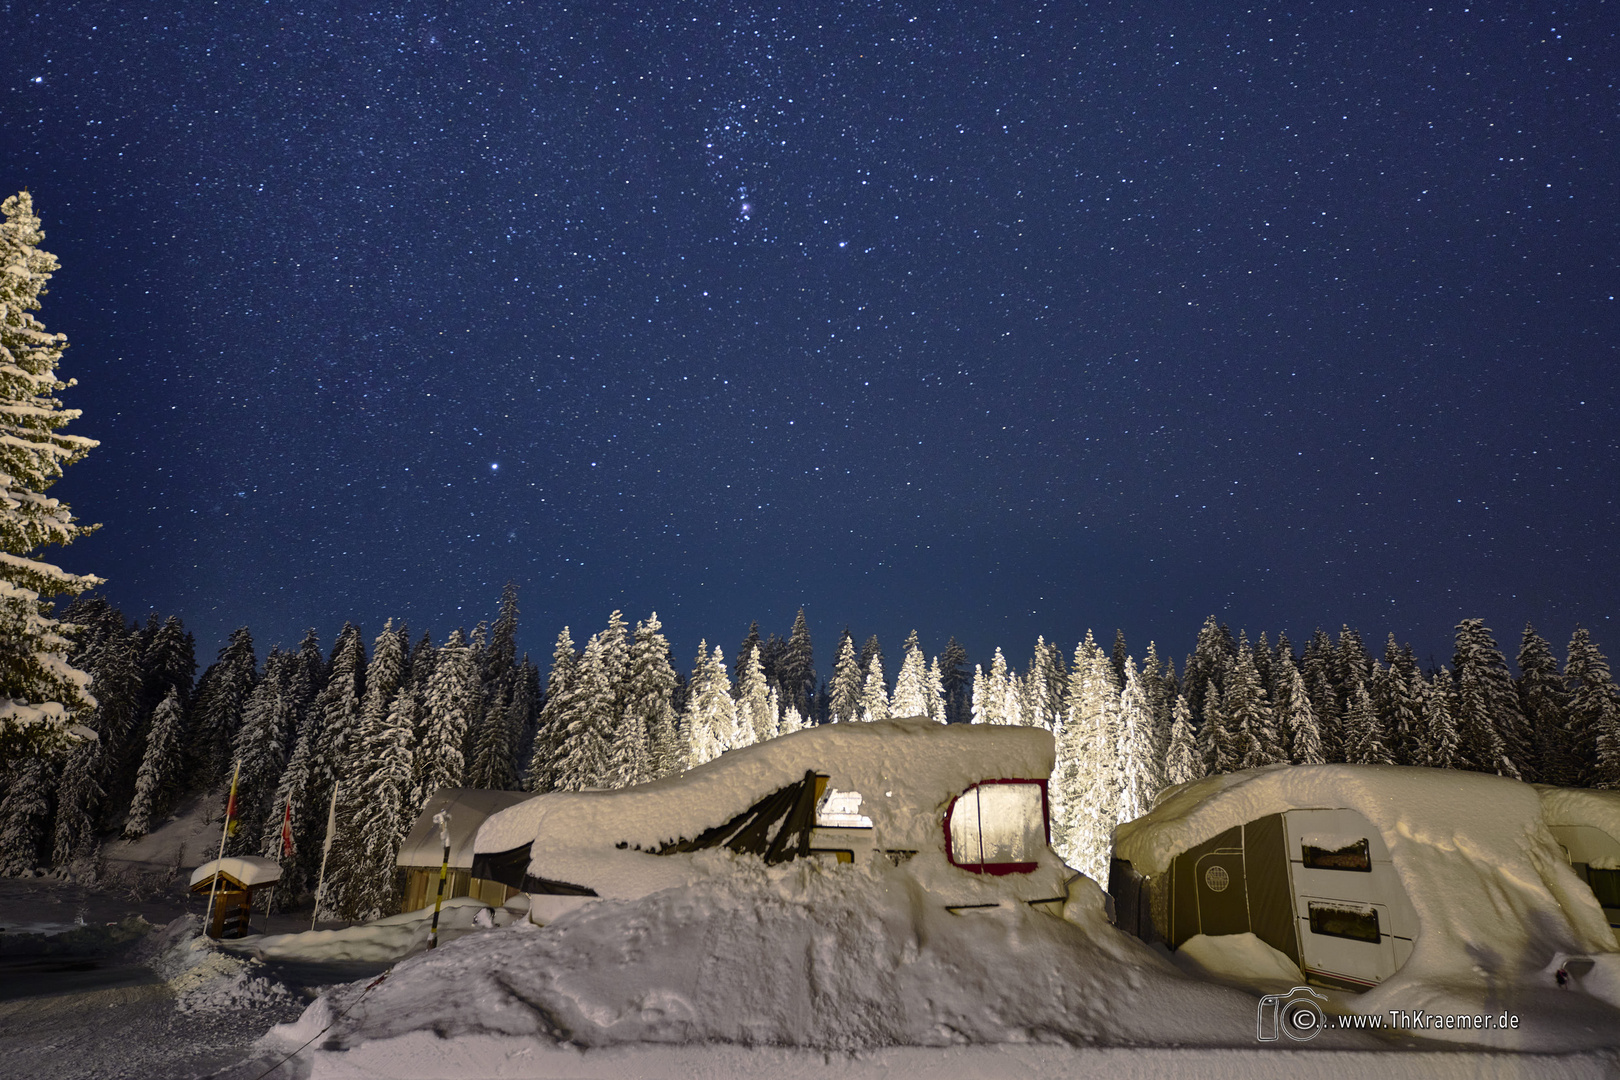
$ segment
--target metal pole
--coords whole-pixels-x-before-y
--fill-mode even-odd
[[[223,859],[223,854],[231,821],[231,812],[234,808],[234,802],[240,768],[239,758],[235,766],[219,848],[216,858],[216,869],[212,880],[203,929],[204,936],[210,936],[212,912],[214,908],[220,873],[219,861]]]
[[[340,785],[334,784],[329,805],[329,812],[326,835],[323,847],[323,856],[318,878],[317,888],[315,892],[315,903],[312,917],[311,930],[315,929],[319,914],[324,886],[324,878],[335,829],[335,807]]]
[[[440,828],[443,852],[436,900],[431,923],[429,949],[435,949],[437,945],[438,927],[448,870],[448,861],[450,850],[450,838],[448,830],[450,814],[447,809],[436,814],[433,820]]]

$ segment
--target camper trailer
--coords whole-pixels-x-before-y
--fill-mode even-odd
[[[465,788],[443,788],[430,797],[404,841],[396,861],[403,912],[419,910],[435,903],[441,869],[445,859],[443,837],[435,818],[442,812],[448,814],[449,855],[444,892],[445,900],[469,895],[498,907],[517,891],[496,882],[478,877],[473,869],[473,844],[479,829],[491,815],[531,797],[528,793]]]
[[[1364,990],[1391,976],[1409,957],[1418,922],[1378,831],[1356,810],[1328,806],[1288,810],[1257,817],[1176,854],[1167,873],[1151,879],[1136,873],[1128,860],[1112,860],[1109,886],[1119,926],[1149,941],[1162,940],[1173,950],[1197,934],[1212,936],[1251,933],[1290,958],[1313,983],[1341,989]]]
[[[1620,943],[1620,792],[1562,788],[1538,785],[1544,820],[1567,860],[1595,895],[1616,938]]]
[[[1016,900],[1061,913],[1071,872],[1050,847],[1047,784],[1055,758],[1052,735],[1042,729],[939,724],[917,719],[818,726],[730,752],[684,773],[620,790],[547,793],[491,816],[479,832],[471,873],[529,894],[531,919],[542,923],[597,897],[633,898],[703,877],[694,860],[714,850],[759,858],[769,865],[804,858],[833,863],[861,863],[880,858],[907,865],[949,910],[963,912]]]

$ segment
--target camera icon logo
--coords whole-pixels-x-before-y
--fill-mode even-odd
[[[1296,986],[1285,995],[1268,995],[1261,998],[1257,1011],[1257,1041],[1276,1041],[1279,1037],[1279,1031],[1289,1039],[1301,1042],[1315,1038],[1326,1024],[1326,1015],[1321,1005],[1328,1000],[1324,996],[1309,988]]]

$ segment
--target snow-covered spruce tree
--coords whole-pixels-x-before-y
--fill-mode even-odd
[[[185,718],[178,687],[173,687],[154,712],[136,782],[135,794],[122,834],[127,839],[134,840],[146,835],[155,821],[170,809],[181,783]]]
[[[649,779],[665,776],[682,769],[677,721],[673,706],[673,699],[676,677],[669,660],[669,644],[661,632],[662,626],[655,611],[636,625],[631,652],[629,685],[626,710],[637,715],[647,734]]]
[[[926,716],[928,711],[925,686],[926,668],[917,633],[914,629],[908,636],[903,647],[903,657],[890,707],[891,715],[897,717]]]
[[[1374,698],[1375,709],[1383,719],[1391,756],[1396,764],[1414,764],[1421,725],[1422,699],[1411,676],[1416,671],[1417,663],[1410,647],[1399,647],[1391,633],[1386,644],[1385,660],[1389,667],[1376,672],[1378,692]]]
[[[949,719],[947,713],[948,703],[946,698],[939,658],[935,656],[931,660],[924,679],[925,692],[924,703],[927,717],[937,723],[946,723]]]
[[[102,749],[98,740],[84,739],[68,749],[56,789],[56,808],[52,827],[51,866],[66,869],[79,857],[94,848],[97,837],[96,819],[104,793],[100,785]]]
[[[1172,710],[1172,698],[1167,697],[1165,692],[1163,663],[1158,655],[1155,643],[1150,641],[1145,652],[1140,676],[1152,723],[1152,745],[1160,776],[1164,776],[1164,769],[1167,758],[1171,725],[1173,721]]]
[[[1355,741],[1347,747],[1348,760],[1360,764],[1393,764],[1393,757],[1388,748],[1383,723],[1373,706],[1370,695],[1363,681],[1353,683],[1345,715],[1345,732],[1354,733]]]
[[[177,691],[181,706],[189,708],[193,695],[196,671],[194,638],[177,616],[169,616],[160,622],[153,612],[142,632],[143,643],[141,661],[147,706],[152,711],[172,690]]]
[[[1340,719],[1343,714],[1339,704],[1338,691],[1334,681],[1334,653],[1331,641],[1325,632],[1318,628],[1307,645],[1301,665],[1301,669],[1313,709],[1316,713],[1324,758],[1328,762],[1341,762],[1345,761]]]
[[[747,663],[755,648],[761,648],[763,643],[759,631],[758,620],[753,620],[750,625],[749,631],[740,645],[735,655],[731,675],[733,686],[740,686],[744,676],[744,667]],[[763,664],[763,650],[760,657]]]
[[[1423,682],[1421,692],[1423,701],[1418,747],[1421,757],[1413,763],[1436,768],[1465,768],[1453,711],[1454,689],[1452,677],[1448,669],[1442,667],[1431,682]]]
[[[974,722],[1001,725],[1013,723],[1009,716],[1007,697],[1008,681],[1008,666],[1001,650],[998,646],[993,655],[989,672],[981,672],[976,668],[974,687]]]
[[[829,703],[830,721],[835,722],[849,722],[859,718],[860,697],[863,684],[860,667],[849,630],[846,626],[839,644],[835,660]]]
[[[633,786],[653,779],[652,764],[648,734],[644,720],[638,712],[625,709],[612,733],[609,765],[602,785],[618,788]]]
[[[1069,674],[1068,711],[1058,742],[1057,766],[1054,772],[1056,820],[1054,830],[1054,846],[1068,863],[1097,881],[1105,881],[1113,826],[1117,823],[1120,786],[1119,762],[1119,688],[1114,684],[1112,664],[1089,633],[1077,647]]]
[[[610,774],[612,736],[616,726],[613,705],[615,694],[604,665],[604,643],[602,634],[598,632],[589,639],[577,669],[566,712],[560,719],[563,726],[559,743],[556,786],[560,790],[575,791],[586,788],[606,786]]]
[[[1204,775],[1203,765],[1198,753],[1191,725],[1191,711],[1183,695],[1177,694],[1172,705],[1172,719],[1164,773],[1167,784],[1172,785],[1187,783]]]
[[[689,687],[686,709],[682,721],[690,767],[712,760],[734,745],[737,736],[738,720],[721,651],[717,646],[711,655],[705,655],[706,643],[700,642],[699,654]]]
[[[231,748],[242,722],[243,710],[258,676],[256,655],[250,630],[244,626],[232,632],[214,664],[209,667],[198,683],[187,747],[186,785],[193,791],[205,791],[228,779],[232,770]]]
[[[230,843],[231,854],[255,854],[262,851],[262,837],[267,820],[281,811],[282,807],[272,805],[277,784],[286,765],[292,710],[284,697],[290,669],[296,659],[293,655],[273,649],[266,660],[263,676],[253,688],[244,706],[242,721],[232,749],[232,757],[240,768],[238,787],[239,832]]]
[[[98,443],[60,430],[81,413],[63,407],[54,394],[74,384],[57,378],[56,367],[67,344],[65,335],[48,332],[33,314],[59,261],[38,247],[45,236],[26,190],[0,203],[5,220],[0,226],[0,761],[60,748],[76,737],[69,730],[78,714],[94,706],[87,692],[90,677],[66,661],[71,646],[51,608],[51,597],[77,594],[102,583],[91,575],[75,575],[32,557],[41,547],[68,544],[94,527],[80,526],[65,503],[44,494],[69,465],[81,460]]]
[[[940,659],[941,684],[946,703],[945,718],[948,723],[964,723],[972,721],[971,700],[971,678],[966,667],[968,658],[963,646],[952,636],[948,641],[945,650]]]
[[[539,793],[555,790],[557,784],[559,752],[566,724],[563,718],[569,706],[572,683],[578,661],[569,627],[564,626],[555,643],[551,669],[549,673],[544,703],[541,708],[527,778],[527,789]]]
[[[4,797],[0,799],[0,876],[16,876],[29,873],[43,864],[51,823],[51,792],[55,779],[55,754],[48,748],[35,749],[39,743],[24,744],[22,753],[12,758],[8,768]]]
[[[1568,694],[1549,643],[1527,622],[1523,634],[1517,664],[1521,674],[1517,684],[1522,714],[1529,728],[1539,767],[1538,781],[1561,786],[1572,786],[1579,782],[1581,764],[1573,755],[1568,724]]]
[[[392,912],[397,905],[395,867],[400,847],[415,815],[408,816],[413,783],[416,704],[411,685],[403,678],[397,680],[393,698],[374,721],[368,720],[363,737],[363,756],[368,769],[354,784],[358,796],[349,810],[348,830],[352,838],[332,905],[341,917],[352,921],[369,920]],[[376,678],[377,653],[374,649],[372,672]],[[368,680],[368,701],[373,683]]]
[[[874,655],[871,659],[862,691],[860,702],[860,719],[867,722],[886,720],[890,718],[889,703],[881,656]]]
[[[1199,733],[1199,745],[1206,775],[1233,772],[1241,767],[1241,749],[1229,722],[1221,692],[1212,678],[1206,685],[1204,696],[1204,717]]]
[[[1458,624],[1453,664],[1457,690],[1456,717],[1462,752],[1472,768],[1518,778],[1521,772],[1511,754],[1522,726],[1518,697],[1502,654],[1481,619],[1466,619]]]
[[[1321,764],[1325,761],[1317,719],[1301,672],[1290,658],[1283,657],[1274,661],[1273,672],[1275,685],[1279,688],[1275,709],[1280,737],[1286,760],[1294,764]]]
[[[1616,687],[1606,658],[1591,639],[1588,631],[1578,627],[1571,636],[1565,668],[1565,678],[1570,697],[1569,716],[1572,743],[1583,760],[1589,763],[1580,778],[1585,786],[1609,790],[1620,789],[1620,691]]]
[[[1239,768],[1253,768],[1283,760],[1277,735],[1275,719],[1262,678],[1255,665],[1255,652],[1245,640],[1240,642],[1239,653],[1233,669],[1227,678],[1227,688],[1224,699],[1227,722],[1233,735]]]
[[[356,755],[361,733],[360,707],[364,692],[365,654],[360,629],[346,622],[334,645],[327,679],[311,708],[309,723],[315,732],[308,796],[324,814],[335,788],[348,780],[361,767]]]
[[[471,649],[458,627],[438,651],[424,700],[423,735],[414,758],[415,779],[410,817],[414,818],[438,789],[462,786],[465,774],[464,744],[470,713],[469,690],[477,685],[477,671]]]
[[[740,745],[748,745],[773,738],[778,732],[779,722],[773,711],[770,693],[760,661],[760,647],[756,645],[752,653],[742,666],[742,680],[737,689],[738,724]]]
[[[799,608],[791,632],[774,672],[767,671],[768,676],[774,675],[775,681],[780,688],[782,708],[795,708],[802,716],[812,709],[816,684],[813,648],[803,609]]]
[[[1212,684],[1219,689],[1223,688],[1226,674],[1236,661],[1236,646],[1226,626],[1218,623],[1214,615],[1209,615],[1199,631],[1193,654],[1187,658],[1182,683],[1196,722],[1201,726],[1206,722],[1204,700],[1208,686]]]
[[[1118,801],[1115,813],[1116,824],[1134,820],[1151,808],[1153,798],[1164,785],[1163,773],[1154,750],[1153,720],[1147,695],[1133,659],[1127,655],[1124,664],[1125,677],[1118,708],[1120,737],[1117,758],[1120,775]]]

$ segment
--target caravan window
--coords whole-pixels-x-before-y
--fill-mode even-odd
[[[1309,925],[1312,933],[1379,944],[1381,938],[1377,909],[1371,906],[1355,906],[1312,902],[1308,902]]]
[[[981,783],[954,799],[947,813],[945,824],[948,857],[952,863],[969,871],[996,874],[1033,871],[1047,840],[1046,783],[1038,780],[1000,780]]]
[[[1372,871],[1368,840],[1364,838],[1346,846],[1331,848],[1313,845],[1307,842],[1302,844],[1302,861],[1305,868],[1368,872]]]
[[[1620,869],[1598,869],[1589,867],[1587,872],[1589,883],[1601,906],[1608,908],[1620,908]]]

